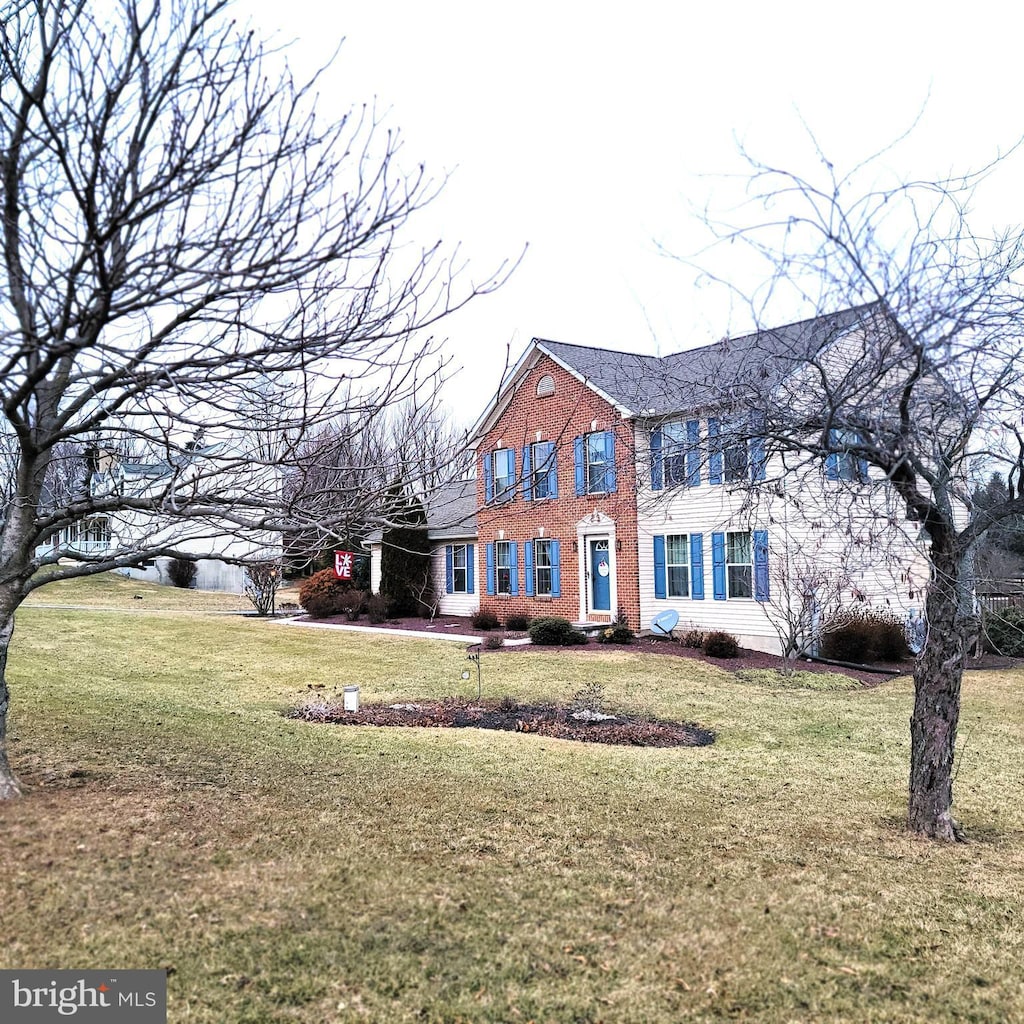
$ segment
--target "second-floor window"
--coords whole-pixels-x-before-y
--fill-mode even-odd
[[[831,429],[829,433],[829,442],[831,447],[841,449],[828,455],[826,459],[826,479],[862,483],[868,480],[868,469],[867,462],[853,454],[849,449],[861,444],[861,438],[856,432],[837,429]]]
[[[489,502],[493,501],[504,502],[512,499],[514,495],[516,461],[514,449],[500,448],[484,456],[485,501]]]
[[[523,447],[523,496],[525,500],[540,500],[557,497],[557,470],[555,446],[553,442],[537,442]]]
[[[612,431],[597,431],[576,438],[574,445],[575,478],[577,495],[589,494],[610,493],[616,491],[616,476],[614,435]]]

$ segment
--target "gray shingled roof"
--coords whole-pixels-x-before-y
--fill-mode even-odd
[[[441,540],[475,536],[477,531],[476,479],[470,479],[446,483],[427,495],[424,500],[429,540]],[[382,531],[378,529],[371,532],[367,538],[367,543],[381,543]]]
[[[537,339],[538,344],[633,415],[661,415],[720,404],[730,388],[768,386],[770,381],[782,379],[834,337],[846,331],[877,309],[874,303],[730,339],[663,357],[656,357]]]

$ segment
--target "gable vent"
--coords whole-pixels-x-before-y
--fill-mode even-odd
[[[539,380],[537,384],[536,394],[538,398],[553,396],[555,392],[555,382],[553,376],[549,374],[545,374]]]

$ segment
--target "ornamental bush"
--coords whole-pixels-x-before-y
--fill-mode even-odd
[[[632,644],[635,639],[635,635],[631,629],[623,623],[616,623],[611,626],[601,631],[597,636],[598,642],[606,644]]]
[[[347,581],[339,579],[332,568],[319,571],[302,582],[299,588],[299,603],[313,618],[323,618],[345,613],[348,599],[345,595],[353,590]]]
[[[567,619],[555,617],[544,617],[533,619],[528,629],[528,633],[533,644],[541,646],[567,646],[587,643],[587,638],[584,633],[574,628]]]
[[[505,625],[507,630],[519,632],[526,631],[531,623],[531,616],[524,614],[518,614],[514,613],[507,615]]]
[[[887,662],[900,661],[910,655],[902,620],[890,612],[865,608],[841,613],[841,617],[826,623],[820,647],[821,656],[831,659],[862,664],[880,661]]]
[[[171,558],[167,565],[167,573],[173,585],[178,588],[187,589],[193,587],[198,571],[196,563],[192,560],[180,558]]]
[[[738,656],[739,646],[737,638],[731,634],[720,631],[713,631],[705,635],[702,646],[702,652],[709,657],[720,658],[734,658]]]
[[[492,611],[486,610],[479,610],[470,617],[470,621],[473,629],[478,630],[488,630],[497,629],[500,624],[498,618]]]

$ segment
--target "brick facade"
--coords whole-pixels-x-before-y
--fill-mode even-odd
[[[480,440],[477,452],[477,484],[479,556],[477,573],[481,610],[492,610],[503,623],[510,614],[554,615],[577,621],[581,615],[592,621],[611,621],[620,608],[634,630],[640,626],[637,543],[636,465],[632,425],[617,409],[544,354],[519,382],[507,407]],[[614,433],[615,489],[613,493],[576,494],[574,440],[601,430]],[[542,537],[560,541],[560,596],[550,597],[526,596],[524,544]],[[521,483],[523,446],[539,442],[554,442],[557,462],[557,497],[525,500]],[[502,540],[517,544],[517,595],[487,594],[486,546]],[[515,451],[515,489],[510,500],[487,502],[485,460],[498,448]],[[602,613],[591,609],[591,543],[609,540],[610,610]],[[547,375],[554,379],[553,394],[538,398],[538,382]]]

